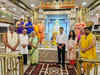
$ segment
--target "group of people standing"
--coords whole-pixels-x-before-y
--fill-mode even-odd
[[[24,21],[22,18],[16,23],[16,26],[12,25],[9,26],[8,31],[8,32],[3,35],[3,43],[5,44],[6,48],[6,52],[9,53],[21,54],[23,55],[24,63],[26,66],[27,64],[27,55],[30,54],[31,58],[31,64],[35,64],[38,63],[38,58],[39,54],[38,56],[39,53],[37,49],[38,45],[42,43],[40,42],[42,42],[44,37],[42,37],[42,35],[44,36],[44,31],[43,33],[44,29],[42,27],[42,22],[41,25],[40,25],[36,25],[32,24],[31,19],[29,16],[28,19],[26,23]],[[39,26],[41,27],[39,28],[38,26]],[[39,32],[40,31],[42,32]]]
[[[21,34],[24,29],[28,30],[27,31],[28,36],[30,34],[31,34],[32,31],[36,32],[37,37],[38,35],[39,41],[41,44],[44,39],[44,35],[45,27],[43,23],[41,22],[43,21],[38,22],[37,24],[36,20],[33,25],[32,20],[30,17],[28,17],[26,23],[22,17],[16,24],[16,32],[19,34]]]
[[[67,59],[69,60],[70,66],[72,69],[75,63],[76,57],[76,51],[77,39],[75,35],[75,33],[72,29],[72,31],[70,31],[69,36],[67,41],[67,37],[65,31],[64,33],[64,28],[62,27],[60,27],[59,30],[60,33],[58,34],[56,40],[57,44],[58,56],[58,63],[56,64],[62,64],[62,67],[64,70],[65,66],[65,52],[66,46],[68,50],[67,53]]]
[[[16,27],[12,26],[12,24],[9,28],[9,31],[8,32],[4,34],[3,39],[3,41],[6,47],[6,49],[8,53],[12,52],[16,52],[17,50],[17,52],[22,54],[24,58],[24,64],[27,64],[27,57],[28,51],[29,49],[29,53],[31,56],[31,64],[35,64],[38,63],[38,59],[39,53],[37,49],[39,43],[40,45],[44,38],[44,29],[45,31],[44,25],[43,27],[40,21],[40,25],[37,25],[37,23],[34,24],[34,27],[31,21],[31,18],[28,18],[28,20],[25,24],[23,20],[24,19],[20,19],[16,24]],[[64,28],[62,27],[59,28],[59,34],[57,34],[56,41],[57,45],[58,57],[58,64],[62,64],[62,67],[65,68],[65,52],[66,46],[68,50],[67,55],[67,59],[68,59],[70,64],[70,68],[74,68],[73,67],[75,63],[76,57],[76,50],[77,46],[78,46],[80,50],[79,49],[80,53],[80,57],[88,59],[96,59],[96,39],[94,35],[93,35],[91,31],[92,29],[91,25],[90,27],[86,27],[82,29],[81,30],[80,34],[77,38],[74,31],[75,30],[70,31],[68,39],[67,38],[65,31],[64,33]],[[84,70],[87,67],[86,64],[83,64]]]
[[[67,37],[65,33],[64,34],[64,30],[63,27],[60,27],[59,30],[60,33],[58,34],[56,39],[57,43],[58,57],[58,64],[62,64],[62,68],[65,68],[65,50],[66,48],[64,47],[67,47],[68,51],[67,52],[67,59],[68,59],[70,64],[69,67],[69,68],[73,68],[76,62],[75,62],[77,58],[76,57],[76,48],[79,48],[80,57],[82,58],[89,59],[96,59],[96,38],[91,31],[92,31],[92,26],[87,27],[83,28],[82,28],[80,32],[80,35],[77,37],[75,34],[74,30],[70,31],[69,36],[67,41]],[[86,62],[85,64],[84,62],[82,65],[84,69],[84,71],[86,70],[87,66]]]

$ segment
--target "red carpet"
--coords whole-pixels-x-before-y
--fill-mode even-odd
[[[41,63],[35,66],[36,67],[32,66],[29,66],[25,73],[23,74],[26,75],[76,75],[75,69],[74,68],[72,69],[68,69],[66,64],[65,66],[65,69],[63,69],[57,65],[55,64],[57,63]]]

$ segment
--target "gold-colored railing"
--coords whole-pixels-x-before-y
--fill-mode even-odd
[[[0,33],[0,54],[5,53],[6,53],[6,48],[2,40],[2,38],[4,34],[5,33]]]
[[[85,73],[86,75],[90,75],[91,68],[90,70],[91,67],[91,64],[95,65],[93,66],[94,70],[94,74],[92,75],[98,75],[98,64],[100,64],[100,60],[96,59],[91,60],[87,59],[86,59],[81,58],[77,60],[77,75],[81,75],[82,71],[81,68],[82,70],[82,63],[87,63],[87,67]]]
[[[23,61],[23,59],[22,55],[8,54],[0,54],[0,75],[24,75]]]

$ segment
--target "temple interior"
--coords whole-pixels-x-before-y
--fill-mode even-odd
[[[0,75],[100,75],[100,0],[0,0]],[[71,43],[71,50],[75,50],[72,53],[75,51],[75,57],[73,53],[69,58],[68,56],[68,52],[70,55],[70,49],[69,45],[70,41],[70,37],[71,36],[72,36],[71,41],[75,38],[74,41],[75,41],[75,45]],[[58,62],[59,56],[59,52],[58,54],[59,49],[61,49],[62,55],[61,59],[62,63],[61,62],[59,66],[59,60]],[[64,29],[63,30],[63,34],[61,37],[60,32],[60,28]],[[86,33],[86,29],[90,30],[90,36]],[[81,47],[81,43],[80,42],[84,43],[84,48]],[[70,59],[71,56],[76,58]],[[63,45],[64,44],[65,48],[63,49]],[[65,39],[64,35],[65,33],[66,37]],[[81,51],[83,55],[81,57]],[[71,34],[71,30],[72,31],[72,35]],[[84,36],[82,39],[82,35]],[[62,43],[62,39],[63,41],[64,43]],[[64,49],[65,51],[63,54]],[[91,27],[91,29],[88,28]],[[82,32],[83,29],[83,34]],[[64,63],[63,61],[64,58]]]

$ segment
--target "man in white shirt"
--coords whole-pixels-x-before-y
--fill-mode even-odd
[[[65,46],[67,38],[67,37],[65,33],[64,34],[64,30],[62,26],[61,28],[60,26],[59,31],[60,32],[57,36],[57,40],[56,38],[57,43],[58,55],[58,64],[62,64],[63,70],[65,67],[65,51],[66,47],[65,49],[66,44]]]
[[[20,46],[21,54],[23,55],[24,63],[26,66],[27,64],[27,60],[28,48],[28,39],[27,30],[25,28],[23,31],[23,34],[20,34],[19,38],[20,40]]]
[[[5,44],[7,52],[6,50],[6,52],[9,53],[15,53],[18,47],[19,43],[19,39],[18,35],[15,31],[15,29],[13,25],[10,25],[9,28],[8,32],[4,34],[3,39],[4,44]]]

